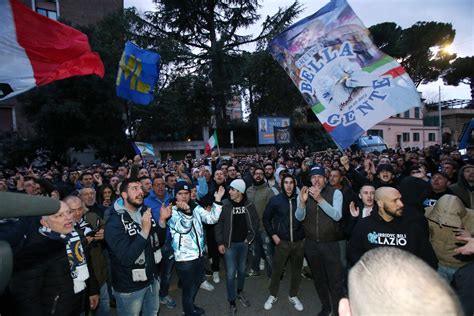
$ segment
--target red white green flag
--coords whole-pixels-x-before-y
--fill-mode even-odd
[[[205,148],[205,152],[206,154],[210,154],[215,147],[218,147],[218,142],[216,130],[215,130],[212,136],[211,136],[206,144]]]

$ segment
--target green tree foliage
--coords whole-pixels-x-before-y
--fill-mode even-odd
[[[410,27],[404,29],[392,22],[388,22],[375,25],[369,28],[375,43],[382,51],[397,59],[407,71],[417,87],[420,83],[427,83],[432,81],[436,81],[449,66],[450,61],[454,59],[457,55],[445,53],[441,48],[451,44],[455,36],[455,31],[450,23],[428,22],[418,22]]]
[[[256,12],[260,6],[257,0],[212,0],[208,1],[164,0],[156,3],[156,11],[145,13],[145,20],[139,33],[144,34],[151,38],[165,35],[168,40],[179,42],[186,46],[187,50],[181,50],[180,60],[187,71],[196,73],[208,79],[211,84],[212,100],[218,126],[224,122],[224,110],[228,100],[233,96],[233,86],[238,84],[239,66],[237,62],[243,45],[259,41],[273,34],[275,29],[287,24],[300,11],[300,5],[296,2],[285,10],[280,8],[275,15],[266,18],[262,26],[262,30],[258,36],[240,35],[242,30],[257,22],[260,17]]]
[[[459,83],[463,83],[469,85],[471,90],[471,107],[474,106],[474,56],[469,56],[471,57],[457,58],[451,65],[451,66],[444,76],[443,78],[446,84],[451,85],[457,86]]]

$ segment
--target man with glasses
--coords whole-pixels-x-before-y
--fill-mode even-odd
[[[268,278],[271,278],[271,272],[273,252],[273,245],[271,240],[264,230],[263,225],[259,224],[258,229],[256,233],[254,242],[250,245],[249,252],[249,269],[248,276],[259,276],[260,274],[259,270],[260,258],[264,258]],[[272,190],[265,181],[265,172],[263,168],[257,167],[254,172],[253,179],[253,185],[246,190],[247,197],[250,202],[255,205],[259,221],[261,221],[266,207],[270,199],[274,194]]]

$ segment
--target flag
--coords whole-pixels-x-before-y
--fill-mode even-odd
[[[98,54],[91,51],[86,35],[73,28],[36,13],[16,0],[0,0],[0,101],[9,98],[24,92],[36,86],[45,85],[53,81],[79,75],[95,74],[103,78],[104,73],[104,67]]]
[[[134,150],[137,155],[141,155],[142,157],[146,156],[150,156],[155,157],[155,154],[153,145],[149,143],[141,142],[134,142],[133,145]]]
[[[160,56],[158,53],[140,48],[131,42],[127,42],[119,64],[119,66],[116,83],[116,91],[118,96],[138,104],[147,105],[153,100],[153,92],[159,77],[159,70]]]
[[[269,49],[272,55],[286,71],[324,127],[340,148],[347,148],[357,140],[363,133],[382,120],[421,104],[420,98],[415,86],[403,67],[398,64],[393,58],[381,52],[370,39],[370,34],[345,0],[332,0],[328,4],[312,15],[294,24],[270,42]]]
[[[291,128],[290,126],[284,127],[279,127],[275,126],[273,127],[274,133],[274,137],[276,146],[277,145],[281,145],[290,144],[292,139],[291,134]]]
[[[218,142],[216,130],[215,130],[212,136],[211,136],[206,144],[205,148],[205,152],[206,154],[210,154],[212,151],[212,149],[218,146]]]

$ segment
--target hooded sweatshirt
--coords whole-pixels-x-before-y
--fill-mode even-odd
[[[467,168],[473,168],[472,164],[467,166],[463,166],[460,170],[458,174],[458,182],[454,184],[449,187],[453,193],[461,199],[466,207],[473,209],[474,209],[474,186],[470,186],[468,182],[465,179],[463,173],[464,175],[464,170]]]

